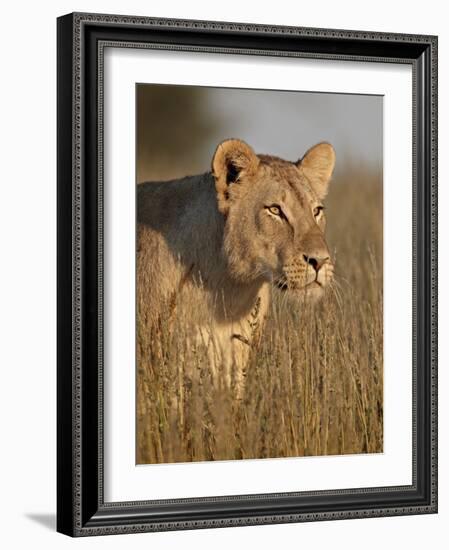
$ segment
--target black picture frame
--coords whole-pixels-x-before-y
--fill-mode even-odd
[[[57,18],[58,144],[57,187],[58,274],[57,429],[57,531],[72,536],[83,536],[165,530],[204,528],[427,513],[437,513],[437,37],[431,36],[304,28],[77,13]],[[103,474],[102,253],[102,124],[100,107],[102,99],[102,44],[111,42],[127,47],[137,44],[148,47],[261,55],[291,55],[315,58],[403,63],[413,65],[413,395],[413,484],[406,486],[224,497],[182,498],[176,500],[108,503],[103,498]]]

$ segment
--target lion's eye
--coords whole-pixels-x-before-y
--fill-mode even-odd
[[[320,206],[315,207],[313,211],[314,216],[317,217],[321,214],[324,209],[324,207],[320,205]]]
[[[275,205],[271,205],[271,206],[266,207],[269,212],[274,215],[280,217],[282,214],[282,212],[279,206]]]

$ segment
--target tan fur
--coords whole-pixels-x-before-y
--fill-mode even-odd
[[[271,287],[275,285],[297,298],[319,298],[333,277],[333,268],[324,236],[325,220],[321,209],[335,162],[335,154],[331,145],[324,143],[311,148],[302,159],[294,163],[266,155],[257,155],[250,146],[240,140],[232,139],[219,144],[212,160],[212,172],[167,182],[149,182],[138,185],[137,283],[138,330],[153,333],[162,312],[173,306],[175,300],[186,288],[195,297],[198,339],[209,347],[211,370],[215,375],[221,370],[228,385],[233,385],[238,396],[243,392],[243,371],[250,348],[260,333],[269,306]],[[146,352],[138,346],[138,354]]]

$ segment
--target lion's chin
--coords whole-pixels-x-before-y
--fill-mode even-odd
[[[298,290],[299,295],[301,298],[311,302],[316,302],[323,298],[325,292],[325,288],[321,284],[314,280],[313,282]]]
[[[293,298],[300,298],[301,300],[305,300],[313,302],[320,300],[324,296],[325,292],[325,288],[319,282],[315,280],[302,287],[292,287],[285,283],[276,285],[282,292],[286,292]]]

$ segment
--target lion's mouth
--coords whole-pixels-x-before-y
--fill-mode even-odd
[[[288,290],[288,286],[287,282],[279,281],[277,281],[276,284],[277,288],[282,291],[286,291]]]

